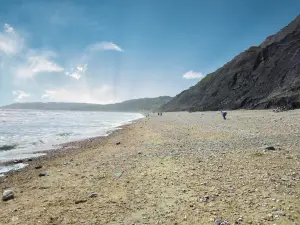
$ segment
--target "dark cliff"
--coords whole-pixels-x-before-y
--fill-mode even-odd
[[[237,56],[231,61],[213,73],[209,74],[202,80],[194,86],[184,91],[175,97],[169,102],[160,108],[163,111],[177,111],[188,110],[197,111],[229,109],[260,109],[276,107],[300,108],[300,14],[295,20],[276,34],[269,37],[259,46],[251,47]]]

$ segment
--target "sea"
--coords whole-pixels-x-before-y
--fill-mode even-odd
[[[58,148],[60,144],[100,136],[106,136],[117,129],[121,126],[131,123],[136,120],[145,117],[139,113],[106,112],[76,111],[54,111],[32,110],[0,110],[0,175],[11,170],[17,170],[22,168],[27,165],[23,163],[17,163],[7,166],[2,166],[5,162],[37,157],[44,155],[49,150]]]

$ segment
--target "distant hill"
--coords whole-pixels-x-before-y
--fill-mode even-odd
[[[155,98],[147,98],[135,99],[126,101],[119,103],[103,105],[97,104],[75,103],[68,103],[52,102],[44,103],[40,102],[24,103],[16,103],[9,105],[0,108],[7,109],[26,109],[49,110],[65,110],[88,111],[103,111],[132,112],[155,111],[161,106],[165,104],[172,99],[168,96],[162,96]]]
[[[208,75],[194,86],[184,91],[160,108],[161,111],[179,111],[184,110],[199,111],[229,109],[260,109],[276,107],[300,108],[300,14],[297,18],[275,35],[270,36],[259,46],[254,46],[243,52],[215,72]]]

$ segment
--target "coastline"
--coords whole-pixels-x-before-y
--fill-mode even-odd
[[[275,114],[269,111],[228,111],[228,120],[223,120],[219,112],[186,113],[188,112],[164,113],[162,117],[155,115],[125,126],[112,135],[92,141],[78,149],[69,149],[32,161],[31,165],[23,170],[11,173],[5,178],[0,178],[0,190],[11,189],[15,192],[15,199],[0,204],[0,223],[7,224],[184,224],[216,224],[217,220],[227,221],[231,224],[297,224],[300,220],[300,151],[299,147],[300,110]],[[265,145],[274,146],[274,151],[265,150]],[[46,173],[46,176],[39,177],[39,173]],[[43,166],[36,170],[35,166]]]
[[[11,170],[2,174],[4,177],[12,174],[16,172],[20,172],[32,164],[42,163],[46,161],[54,158],[63,156],[72,152],[77,151],[83,150],[92,146],[95,147],[100,144],[106,138],[110,136],[116,136],[121,131],[127,127],[133,124],[137,123],[145,118],[146,117],[136,119],[114,128],[105,135],[103,136],[98,136],[72,141],[67,142],[59,144],[56,148],[54,147],[46,150],[40,151],[35,151],[34,154],[44,154],[39,156],[30,158],[20,159],[15,159],[7,161],[0,163],[0,166],[4,166],[3,167],[17,164],[22,163],[26,164],[26,166],[20,169],[15,170]]]

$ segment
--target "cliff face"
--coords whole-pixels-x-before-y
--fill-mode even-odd
[[[169,102],[160,108],[165,111],[198,110],[204,111],[206,110],[237,109],[241,108],[245,109],[268,108],[280,106],[285,106],[291,108],[300,108],[300,14],[297,18],[275,35],[268,37],[260,46],[250,47],[247,51],[243,52],[215,72],[208,75],[202,80],[194,86],[184,91],[175,97]]]

